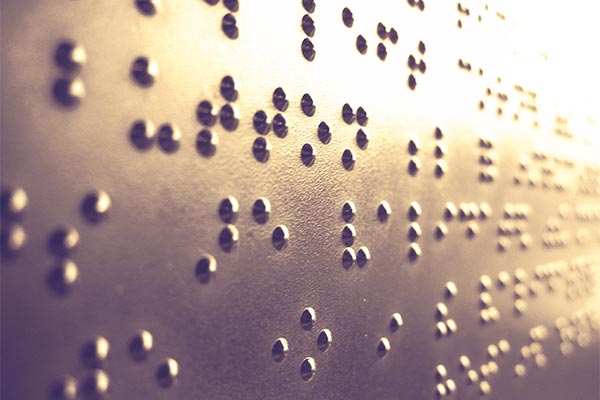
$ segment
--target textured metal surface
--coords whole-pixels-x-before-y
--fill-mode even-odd
[[[68,1],[2,1],[1,139],[2,197],[1,398],[228,399],[388,399],[397,398],[598,399],[599,359],[600,178],[598,126],[561,97],[560,83],[551,84],[553,60],[528,47],[522,28],[528,22],[511,19],[500,3],[411,1],[368,2],[234,1]]]

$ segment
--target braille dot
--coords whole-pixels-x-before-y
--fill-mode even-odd
[[[280,87],[279,87],[274,90],[272,97],[272,102],[276,109],[283,112],[284,111],[288,108],[289,102],[286,97],[286,94],[284,90]]]
[[[284,249],[287,245],[289,238],[289,232],[288,228],[284,225],[278,225],[274,230],[272,236],[272,243],[276,250],[280,250]]]
[[[415,241],[419,239],[422,233],[422,231],[418,223],[414,222],[410,224],[408,231],[408,237],[410,241]]]
[[[79,383],[74,377],[70,376],[64,376],[55,382],[52,386],[50,390],[50,398],[53,400],[74,400],[77,398],[79,389]]]
[[[479,227],[477,223],[472,221],[471,221],[467,224],[466,233],[467,237],[470,239],[476,236],[479,232]]]
[[[156,136],[156,130],[154,125],[151,121],[145,120],[139,120],[134,122],[130,130],[130,138],[135,147],[141,150],[145,150],[151,147],[154,143]]]
[[[537,354],[534,359],[534,360],[536,364],[539,368],[544,368],[547,364],[547,357],[543,354]]]
[[[310,37],[314,37],[313,36],[315,32],[315,27],[313,19],[307,14],[305,14],[302,19],[302,28],[305,34]]]
[[[520,364],[515,365],[514,370],[515,376],[518,377],[522,377],[526,375],[527,371],[526,367],[522,364],[518,363]]]
[[[252,212],[253,217],[256,222],[260,224],[265,224],[268,220],[270,216],[271,210],[271,205],[268,199],[263,197],[256,200],[253,205]]]
[[[48,275],[48,283],[55,292],[56,294],[63,295],[67,294],[78,278],[79,274],[79,270],[76,264],[70,259],[63,258],[57,262]]]
[[[446,220],[451,220],[457,216],[458,212],[457,208],[456,207],[453,202],[447,202],[445,206],[444,212],[444,216]]]
[[[216,273],[217,269],[217,264],[216,260],[212,255],[208,254],[203,254],[200,258],[196,264],[195,271],[196,278],[202,283],[205,284],[211,281],[214,277]]]
[[[452,334],[456,332],[458,328],[457,324],[454,319],[449,319],[445,322],[447,329],[448,327],[448,335]]]
[[[498,347],[494,344],[491,344],[487,346],[487,354],[489,358],[493,359],[499,356],[499,351]]]
[[[391,317],[389,325],[390,329],[392,333],[396,332],[403,324],[403,319],[400,313],[393,313]]]
[[[408,217],[411,221],[415,221],[421,216],[422,212],[422,210],[418,202],[414,201],[410,203],[408,211]]]
[[[59,257],[68,255],[74,251],[77,246],[79,242],[79,235],[78,231],[73,228],[68,226],[65,226],[60,228],[55,229],[51,234],[49,238],[49,246],[53,253]]]
[[[422,255],[422,252],[420,246],[416,243],[411,243],[409,247],[408,256],[410,261],[414,262],[415,261]]]
[[[416,79],[414,76],[415,75],[410,74],[408,78],[408,85],[411,90],[415,90],[417,84]]]
[[[222,200],[219,206],[218,212],[221,219],[224,223],[234,223],[237,218],[239,211],[239,202],[234,196],[228,196]]]
[[[486,381],[482,381],[481,383],[480,381],[479,387],[480,395],[484,396],[489,394],[491,391],[491,385]]]
[[[439,320],[441,320],[447,317],[448,313],[448,309],[446,305],[443,303],[437,303],[436,306],[436,318]]]
[[[314,45],[310,39],[306,38],[302,41],[301,50],[303,55],[305,59],[309,61],[313,61],[316,53],[314,49]]]
[[[370,260],[370,253],[367,247],[363,246],[364,247],[360,247],[357,253],[356,257],[357,265],[361,268],[365,267],[368,263]]]
[[[253,125],[256,132],[260,134],[266,134],[270,131],[271,127],[271,123],[267,115],[263,110],[259,110],[254,114],[253,119]]]
[[[331,138],[331,134],[329,126],[324,122],[321,122],[318,127],[317,133],[318,133],[319,140],[324,144],[328,144],[330,142]]]
[[[237,26],[237,22],[235,18],[232,14],[229,13],[222,17],[221,29],[229,39],[236,39],[239,35],[239,30]]]
[[[407,61],[407,65],[409,68],[410,69],[414,71],[416,68],[417,70],[417,63],[415,58],[412,54],[408,56]]]
[[[314,105],[312,97],[308,94],[304,94],[301,99],[301,108],[303,112],[305,115],[310,117],[314,115],[316,108]]]
[[[108,375],[105,371],[96,369],[92,371],[83,381],[83,388],[84,394],[88,397],[102,397],[106,395],[109,389],[110,383],[110,379]]]
[[[19,218],[23,214],[27,207],[28,203],[28,197],[26,191],[20,187],[14,188],[2,188],[1,201],[2,216],[6,218],[15,219]]]
[[[426,48],[425,43],[421,41],[418,44],[418,50],[421,54],[425,54]]]
[[[445,144],[443,143],[438,143],[435,147],[434,154],[436,158],[441,158],[445,156],[447,152],[447,148]]]
[[[436,127],[434,131],[434,137],[438,140],[439,140],[443,139],[444,135],[443,131],[440,127]]]
[[[328,350],[332,342],[332,335],[330,330],[328,329],[324,329],[320,331],[320,332],[317,339],[317,346],[320,351],[324,352]]]
[[[434,175],[438,178],[442,177],[448,170],[448,168],[447,163],[443,160],[438,160],[437,159],[436,164],[434,171]]]
[[[237,12],[239,9],[239,4],[238,0],[223,0],[223,4],[229,11],[233,12]]]
[[[275,135],[279,137],[279,138],[283,138],[287,136],[288,130],[288,128],[286,124],[286,121],[282,114],[276,114],[273,119],[272,125]]]
[[[110,349],[110,344],[107,339],[101,336],[97,336],[86,344],[83,348],[82,355],[85,364],[91,368],[96,368],[100,366],[105,363],[108,357]]]
[[[181,137],[181,133],[178,127],[173,124],[167,123],[160,126],[158,130],[158,145],[164,152],[169,153],[174,153],[179,149]]]
[[[349,149],[347,149],[343,151],[342,158],[342,164],[344,168],[348,171],[352,170],[354,168],[355,162],[355,156],[353,151]]]
[[[302,3],[305,10],[310,13],[314,12],[316,5],[314,0],[302,0]]]
[[[228,101],[232,102],[237,100],[238,96],[238,92],[236,88],[235,82],[232,77],[228,75],[222,78],[220,85],[220,92],[223,98]]]
[[[82,79],[78,77],[72,78],[60,78],[55,81],[53,88],[53,93],[55,100],[65,107],[70,107],[78,105],[82,101],[86,94],[85,86]]]
[[[447,376],[447,370],[445,366],[441,364],[438,364],[435,368],[435,377],[438,382],[440,382],[446,378]]]
[[[199,103],[196,110],[196,115],[199,122],[206,126],[213,126],[217,120],[217,116],[214,112],[212,104],[209,101],[205,100]]]
[[[377,216],[380,222],[384,223],[388,220],[392,212],[390,204],[388,202],[384,200],[379,205],[377,211]]]
[[[303,360],[301,364],[300,371],[301,376],[304,381],[310,381],[314,376],[316,372],[316,364],[315,360],[311,357],[308,357]]]
[[[382,358],[390,351],[391,347],[390,343],[388,339],[384,337],[382,337],[379,341],[377,347],[377,355],[381,358]]]
[[[349,269],[354,263],[356,259],[355,251],[351,248],[346,248],[342,254],[342,265],[345,269]]]
[[[346,6],[342,11],[342,19],[345,26],[349,28],[352,27],[354,21],[353,14],[350,9],[349,10]]]
[[[351,106],[347,103],[345,103],[342,107],[342,120],[348,124],[352,124],[353,123],[355,119],[355,115],[353,110]]]
[[[480,366],[480,374],[482,377],[486,377],[490,376],[490,370],[488,365],[486,364],[484,364]]]
[[[268,161],[270,155],[271,145],[268,139],[263,137],[257,137],[253,143],[252,151],[255,159],[260,162],[264,163]]]
[[[465,355],[461,355],[459,359],[459,366],[462,371],[467,371],[471,366],[471,362],[469,358]]]
[[[447,282],[445,287],[446,293],[446,297],[451,298],[451,297],[455,297],[457,295],[458,291],[457,287],[455,283],[451,281],[450,281],[448,282]]]
[[[356,215],[356,208],[355,204],[351,201],[347,201],[343,204],[342,209],[342,217],[344,221],[348,223],[353,221]]]
[[[159,69],[158,65],[155,60],[144,56],[142,56],[135,59],[132,65],[131,70],[131,74],[134,79],[139,85],[143,87],[147,87],[152,86],[155,82],[159,75]]]
[[[315,310],[311,307],[306,307],[303,311],[300,318],[300,323],[303,329],[306,330],[311,330],[314,326],[316,322],[316,314]]]
[[[469,384],[473,384],[479,381],[479,374],[474,370],[472,369],[467,372],[467,381]]]
[[[482,291],[490,291],[493,285],[492,279],[487,275],[482,275],[479,280],[479,290]]]
[[[358,124],[364,127],[368,124],[368,116],[364,108],[359,106],[356,112],[356,120]]]
[[[356,237],[356,231],[353,225],[349,224],[346,224],[342,230],[341,237],[342,243],[348,247],[352,246]]]
[[[484,309],[480,311],[480,321],[482,324],[486,324],[490,322],[491,321],[490,314],[488,309]]]
[[[380,21],[377,25],[377,30],[376,28],[377,34],[381,39],[386,39],[388,35],[387,30],[387,29]]]
[[[229,253],[237,247],[239,240],[239,231],[234,225],[228,225],[222,229],[219,235],[219,245],[223,251]]]
[[[481,308],[486,308],[490,307],[493,303],[493,300],[491,296],[488,292],[484,292],[480,294],[479,299],[479,304]]]
[[[501,271],[498,275],[498,279],[497,277],[498,282],[498,286],[501,288],[507,287],[509,283],[510,284],[511,279],[509,274],[505,271]]]
[[[417,174],[417,173],[420,169],[422,165],[421,162],[418,157],[411,157],[408,164],[408,170],[409,174],[413,176]]]
[[[283,361],[289,350],[289,348],[288,341],[284,338],[278,338],[273,345],[272,350],[272,357],[275,362],[279,362]]]
[[[87,220],[93,223],[99,222],[102,219],[106,218],[112,202],[110,196],[104,190],[96,190],[86,195],[83,200],[81,209],[83,214]]]
[[[445,383],[445,385],[447,389],[449,394],[451,394],[455,392],[457,388],[456,384],[453,379],[448,379]]]
[[[238,108],[234,105],[227,103],[221,109],[219,114],[220,122],[224,129],[228,131],[233,131],[238,128],[240,117],[240,113]]]
[[[359,53],[364,54],[367,52],[368,47],[366,39],[361,35],[358,35],[356,41],[356,47],[359,52]]]
[[[196,149],[199,154],[205,157],[210,157],[216,153],[216,149],[219,142],[217,134],[212,132],[207,129],[203,129],[196,135]]]
[[[175,382],[179,374],[179,365],[177,361],[172,358],[165,358],[158,366],[156,372],[156,378],[160,386],[164,387],[168,387],[172,386]]]
[[[436,385],[435,392],[435,397],[438,399],[440,399],[447,396],[447,392],[446,388],[444,384],[443,384],[440,383]]]
[[[520,315],[524,314],[527,310],[528,306],[525,300],[521,299],[518,299],[514,301],[514,306],[513,304],[515,314]]]
[[[507,354],[510,350],[510,343],[505,339],[501,339],[498,343],[498,347],[500,351],[501,354]]]
[[[87,55],[84,47],[79,43],[71,41],[67,41],[60,43],[56,49],[55,56],[55,60],[56,64],[66,70],[76,70],[81,68],[86,63]]]
[[[437,323],[436,324],[436,328],[435,333],[436,337],[440,338],[448,335],[448,330],[447,325],[443,322],[439,322]]]
[[[369,139],[368,135],[365,130],[361,129],[360,128],[357,132],[356,137],[356,142],[359,148],[363,150],[365,150],[366,149],[368,145]]]
[[[418,69],[423,75],[426,71],[426,62],[423,60],[421,60],[418,65]]]
[[[446,225],[442,222],[437,222],[434,234],[436,239],[439,240],[443,239],[447,234],[448,233],[448,229]]]
[[[377,47],[377,54],[380,60],[384,61],[386,59],[387,55],[387,50],[384,44],[383,43],[379,43]]]
[[[135,2],[138,9],[141,13],[147,16],[151,16],[156,14],[160,10],[161,6],[161,0],[136,0]]]
[[[316,151],[312,145],[308,143],[304,144],[301,150],[301,159],[304,165],[308,167],[313,165],[315,161],[316,155]]]
[[[392,27],[389,31],[389,38],[392,43],[395,44],[398,42],[399,37],[397,31],[393,28]]]
[[[139,330],[131,339],[129,343],[129,350],[133,359],[136,361],[141,361],[145,360],[148,354],[153,348],[153,337],[151,333],[146,330]]]

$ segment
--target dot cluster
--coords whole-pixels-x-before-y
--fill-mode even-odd
[[[315,11],[316,5],[313,0],[303,0],[302,3],[304,8],[307,13],[302,18],[301,24],[303,31],[308,37],[304,38],[301,44],[301,51],[305,59],[310,62],[314,60],[316,53],[313,42],[312,43],[311,39],[314,35],[316,29],[315,26],[314,21],[311,15]]]
[[[71,40],[67,40],[60,43],[56,48],[54,56],[55,63],[60,69],[62,76],[55,80],[52,90],[54,97],[59,104],[65,107],[72,107],[76,106],[82,101],[86,94],[85,84],[79,74],[87,60],[87,54],[83,45]]]

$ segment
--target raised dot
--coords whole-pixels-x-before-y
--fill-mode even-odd
[[[479,280],[479,290],[482,291],[490,291],[493,285],[492,279],[487,275],[482,275]]]
[[[454,319],[448,319],[445,323],[448,330],[448,335],[455,333],[457,333],[456,332],[458,328],[457,324]]]
[[[500,271],[502,272],[498,273],[498,279],[497,277],[498,282],[498,286],[501,288],[504,288],[510,284],[511,278],[509,273],[505,271]]]
[[[52,386],[50,390],[50,398],[53,400],[74,400],[77,398],[79,389],[79,383],[74,377],[67,375],[57,380]]]
[[[224,99],[230,102],[236,101],[238,97],[238,93],[234,79],[228,75],[222,78],[220,85],[220,93]]]
[[[301,48],[301,50],[304,57],[307,61],[313,61],[317,52],[314,49],[314,45],[310,39],[306,38],[302,41]]]
[[[252,214],[255,221],[260,224],[265,224],[268,220],[270,216],[271,210],[271,204],[267,198],[261,197],[254,202],[252,209]]]
[[[438,364],[435,368],[435,377],[438,382],[440,382],[444,380],[447,376],[447,371],[446,367],[442,364]]]
[[[481,293],[479,297],[479,304],[481,308],[486,308],[490,307],[493,303],[493,301],[491,295],[487,292],[483,292],[485,293]]]
[[[342,10],[342,19],[345,26],[349,28],[352,27],[354,20],[351,10],[346,7]]]
[[[446,297],[450,298],[456,296],[458,292],[457,286],[454,282],[450,281],[446,283],[445,287]]]
[[[440,399],[447,396],[447,390],[445,385],[441,383],[440,383],[436,385],[435,390],[435,397],[438,399]]]
[[[361,35],[358,35],[356,41],[356,47],[359,52],[359,53],[364,54],[367,52],[368,47],[366,39]]]
[[[441,158],[445,156],[447,152],[447,148],[445,144],[442,141],[435,146],[434,154],[436,158]]]
[[[457,388],[455,381],[452,379],[448,379],[445,383],[445,385],[447,389],[449,394],[451,394],[455,392]]]
[[[446,220],[451,220],[457,216],[458,212],[458,211],[455,205],[451,202],[447,202],[445,206],[444,212],[444,216]]]
[[[419,203],[414,201],[409,204],[408,213],[407,212],[408,217],[411,221],[415,221],[421,216],[422,212],[422,210]]]
[[[57,262],[48,275],[48,282],[50,286],[57,294],[62,295],[66,294],[76,282],[79,275],[79,271],[77,265],[70,259],[63,258]]]
[[[421,168],[422,166],[420,159],[417,157],[411,157],[408,164],[408,170],[409,174],[413,176],[416,175]]]
[[[367,113],[364,109],[364,108],[359,106],[356,112],[356,120],[358,124],[364,127],[368,124],[368,120],[369,120]]]
[[[356,256],[357,265],[361,268],[366,266],[370,260],[370,253],[367,247],[363,246],[359,248],[359,249]]]
[[[329,126],[324,122],[321,122],[318,127],[317,133],[318,133],[319,140],[324,144],[328,144],[330,142],[331,138],[331,134]]]
[[[304,94],[301,99],[301,108],[304,114],[309,117],[313,116],[316,110],[312,97],[308,94]]]
[[[304,165],[308,167],[313,165],[315,161],[316,155],[316,151],[312,145],[308,143],[304,144],[301,150],[301,159]]]
[[[420,247],[417,243],[411,243],[409,247],[408,253],[409,261],[414,262],[422,255],[422,251]]]
[[[226,225],[221,231],[219,235],[219,244],[222,250],[228,253],[232,251],[237,247],[239,240],[239,231],[235,226],[231,225]]]
[[[239,1],[237,0],[223,0],[223,4],[229,11],[233,12],[237,12],[239,9]]]
[[[311,330],[314,326],[316,322],[316,313],[313,307],[308,307],[303,310],[303,311],[301,315],[300,320],[301,327],[305,330]]]
[[[302,19],[302,28],[305,34],[310,37],[314,37],[313,36],[315,32],[315,27],[313,19],[307,14],[305,14]]]
[[[386,59],[387,55],[387,50],[384,44],[383,43],[379,43],[377,47],[377,55],[379,59],[383,61]]]
[[[130,139],[134,146],[141,150],[145,150],[151,147],[154,143],[156,136],[156,130],[154,125],[151,121],[145,120],[139,120],[134,122],[130,130]]]
[[[448,233],[448,229],[445,223],[441,222],[438,222],[435,229],[434,234],[436,239],[439,240],[443,239]]]
[[[17,187],[13,189],[6,188],[2,188],[1,201],[2,216],[6,218],[16,219],[20,217],[24,212],[27,207],[28,203],[28,197],[26,192],[22,187]]]
[[[521,299],[517,299],[514,303],[514,310],[515,314],[520,315],[524,314],[527,311],[528,307],[528,306],[525,300]]]
[[[342,164],[344,168],[348,171],[352,170],[354,168],[355,162],[355,156],[353,151],[349,149],[347,149],[343,151],[342,158]]]
[[[111,206],[111,198],[105,191],[101,190],[96,190],[86,195],[82,203],[81,209],[83,214],[87,220],[94,223],[98,222],[102,219],[106,218],[109,210]]]
[[[214,278],[217,268],[217,264],[216,260],[212,255],[208,254],[203,254],[200,258],[196,264],[195,271],[196,278],[202,283],[206,284],[207,283]]]
[[[316,5],[314,0],[302,0],[302,3],[305,10],[310,13],[314,12]]]
[[[526,375],[527,371],[526,367],[523,364],[519,363],[520,364],[516,364],[514,368],[514,372],[516,377],[523,377]]]
[[[101,336],[97,336],[86,344],[83,348],[82,355],[83,360],[88,366],[92,368],[96,368],[100,366],[105,363],[108,357],[110,348],[110,344],[107,339]]]
[[[403,319],[400,313],[393,313],[391,317],[389,325],[390,329],[392,333],[396,332],[403,324]]]
[[[447,163],[443,160],[437,160],[436,163],[434,171],[434,175],[439,178],[443,176],[448,170],[448,168]]]
[[[65,107],[72,107],[77,105],[82,101],[86,94],[85,86],[83,80],[77,76],[73,78],[60,78],[55,81],[53,88],[53,93],[55,100]]]
[[[288,341],[284,338],[278,338],[273,345],[272,350],[272,357],[275,362],[279,362],[283,361],[289,350],[289,348]]]
[[[480,366],[480,374],[482,377],[486,377],[490,376],[490,370],[488,365],[486,364],[484,364]]]
[[[487,346],[487,354],[489,358],[493,359],[499,356],[499,351],[498,347],[494,344],[491,344]]]
[[[303,360],[301,364],[300,371],[301,376],[304,381],[310,381],[314,376],[316,372],[316,364],[315,360],[311,357],[308,357]]]
[[[289,102],[286,95],[285,91],[280,87],[279,87],[274,90],[272,97],[272,101],[275,108],[282,112],[286,110],[288,108]]]
[[[343,204],[342,209],[342,217],[344,221],[348,223],[353,221],[356,215],[356,208],[355,204],[351,201],[347,201]]]
[[[417,138],[413,138],[409,140],[408,145],[408,150],[409,154],[414,155],[416,155],[421,147],[421,145]]]
[[[471,221],[467,223],[466,234],[469,239],[471,239],[476,236],[479,232],[479,226],[476,222],[472,221]]]
[[[459,366],[462,371],[467,371],[471,366],[471,362],[467,355],[461,355],[459,359]]]
[[[55,56],[55,60],[56,64],[66,70],[76,70],[81,68],[86,62],[87,56],[84,46],[73,41],[66,41],[61,43],[60,43],[56,49]]]
[[[158,130],[158,144],[161,149],[167,153],[173,153],[179,149],[181,137],[181,133],[178,127],[173,124],[167,123],[160,126]]]
[[[210,157],[215,154],[219,141],[216,133],[214,133],[207,129],[203,129],[196,135],[196,149],[200,155],[206,157]]]
[[[436,304],[436,318],[439,320],[441,320],[447,317],[448,313],[448,309],[446,305],[445,304],[440,302]]]
[[[377,347],[377,355],[381,358],[382,358],[390,351],[391,347],[390,343],[388,339],[384,337],[382,337],[379,341]]]
[[[328,329],[324,329],[322,330],[321,330],[317,338],[317,346],[319,350],[324,352],[328,350],[332,342],[332,335],[330,330]]]
[[[272,243],[275,249],[280,250],[284,249],[287,245],[289,240],[289,232],[288,228],[284,225],[278,225],[274,230],[272,236]]]
[[[369,137],[367,133],[364,129],[360,128],[357,132],[356,137],[356,141],[357,145],[360,149],[364,150],[367,148],[369,141]]]
[[[240,113],[238,107],[227,102],[221,109],[219,114],[220,122],[224,129],[228,131],[233,131],[238,128],[240,117]]]
[[[351,106],[347,103],[345,103],[342,107],[342,120],[348,124],[352,124],[353,123],[355,119],[355,115],[353,110]]]
[[[83,381],[83,391],[86,396],[91,397],[102,397],[106,395],[109,389],[110,383],[110,379],[108,375],[105,371],[97,369],[92,371],[87,375]]]
[[[129,343],[129,350],[133,359],[137,361],[145,360],[148,354],[153,348],[153,337],[151,333],[146,330],[139,330],[131,339]]]
[[[415,90],[417,83],[416,79],[414,75],[410,74],[407,81],[408,85],[411,90]]]
[[[156,372],[156,378],[160,386],[164,387],[168,387],[172,386],[175,382],[179,374],[179,365],[177,361],[172,358],[165,358],[158,366]]]
[[[547,357],[543,354],[536,354],[534,360],[536,364],[539,368],[544,368],[547,364]]]
[[[422,231],[418,223],[414,222],[412,222],[409,227],[408,232],[408,236],[409,240],[414,242],[415,241],[419,239],[422,234]]]
[[[147,16],[151,16],[156,14],[160,10],[161,6],[161,0],[135,0],[135,3],[139,11],[143,14]]]
[[[440,338],[448,335],[448,330],[447,325],[443,322],[437,322],[436,325],[435,333],[436,337]]]
[[[236,39],[239,35],[239,30],[237,26],[237,22],[235,17],[230,13],[229,13],[222,17],[221,28],[222,30],[227,37],[231,39]]]
[[[384,199],[379,205],[377,211],[377,216],[380,222],[384,223],[388,220],[392,212],[390,204],[386,201]]]
[[[159,68],[157,62],[153,59],[143,56],[142,56],[135,59],[131,67],[131,74],[134,79],[139,85],[143,87],[147,87],[152,86],[155,82],[159,75]]]
[[[79,242],[79,235],[78,231],[73,228],[68,226],[65,226],[60,228],[55,229],[50,235],[49,240],[49,246],[53,253],[58,256],[65,256],[73,252],[77,246]]]
[[[271,127],[271,123],[267,115],[263,110],[259,110],[254,114],[253,119],[253,125],[256,132],[260,134],[266,134],[270,131]]]
[[[253,141],[252,151],[254,158],[258,161],[262,163],[267,162],[270,156],[271,147],[272,147],[270,142],[267,138],[263,137],[258,137]]]
[[[345,269],[349,269],[354,263],[355,259],[356,261],[356,256],[354,250],[351,248],[347,248],[343,251],[342,255],[341,260],[342,258],[342,264]]]
[[[505,339],[501,339],[498,343],[498,348],[501,354],[507,354],[510,350],[510,343]]]
[[[469,384],[473,384],[479,381],[479,374],[474,370],[472,369],[467,372],[467,381]]]
[[[287,123],[285,119],[282,114],[277,114],[273,117],[273,121],[272,124],[273,130],[276,136],[280,138],[285,138],[283,137],[287,136],[288,130]]]
[[[199,122],[206,126],[213,126],[217,120],[217,116],[213,107],[212,103],[206,100],[199,103],[196,109],[196,116]]]

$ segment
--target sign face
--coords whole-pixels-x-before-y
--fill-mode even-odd
[[[598,399],[600,306],[600,130],[597,100],[599,64],[577,36],[596,26],[592,10],[517,2],[347,1],[132,0],[116,2],[10,0],[2,2],[0,160],[2,185],[1,352],[2,398],[11,399],[380,399]]]

